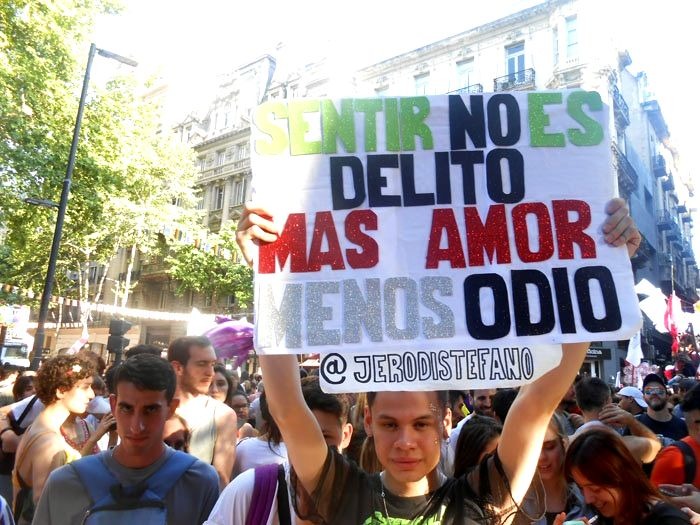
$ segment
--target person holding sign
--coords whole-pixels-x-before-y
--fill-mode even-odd
[[[377,523],[405,523],[422,517],[423,523],[511,523],[516,512],[533,479],[547,428],[553,413],[575,377],[585,356],[588,343],[564,343],[561,363],[534,382],[522,388],[505,421],[501,440],[494,455],[482,461],[479,467],[459,479],[450,479],[442,476],[438,468],[442,440],[446,437],[449,420],[445,410],[446,402],[438,392],[370,392],[364,420],[368,433],[373,436],[377,455],[384,469],[380,474],[369,475],[329,448],[313,415],[304,402],[299,381],[298,362],[294,355],[260,355],[270,410],[282,433],[293,470],[291,480],[295,509],[300,517],[316,523],[350,525]],[[275,242],[280,232],[270,211],[248,202],[238,225],[237,241],[247,262],[252,265],[256,245]],[[602,227],[606,243],[615,246],[626,246],[630,256],[637,250],[641,237],[622,199],[613,199],[606,206],[607,220]]]

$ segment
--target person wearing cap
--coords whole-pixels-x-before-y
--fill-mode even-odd
[[[629,386],[624,386],[618,393],[620,400],[618,406],[633,415],[636,416],[644,412],[648,406],[644,399],[642,391],[635,387]]]
[[[685,396],[698,382],[694,377],[690,377],[688,378],[684,378],[677,382],[678,394],[681,402],[678,403],[674,408],[672,412],[673,415],[682,419],[686,419],[682,410],[682,402]]]
[[[667,407],[668,399],[668,393],[666,388],[664,379],[659,375],[652,373],[644,377],[642,390],[643,392],[644,400],[648,405],[645,413],[638,415],[637,419],[651,430],[657,435],[664,445],[670,444],[670,442],[679,440],[689,435],[685,422],[681,419],[672,415]]]

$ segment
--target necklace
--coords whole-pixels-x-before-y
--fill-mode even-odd
[[[384,472],[381,472],[379,477],[380,481],[380,493],[382,500],[384,508],[385,517],[386,517],[388,522],[390,518],[388,511],[386,500],[383,480],[383,476]]]

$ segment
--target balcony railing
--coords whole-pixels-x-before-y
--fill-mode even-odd
[[[618,184],[625,194],[629,194],[633,192],[637,189],[638,181],[638,176],[636,171],[623,152],[622,153],[615,143],[612,143],[613,163],[617,172],[618,180]]]
[[[483,93],[483,88],[482,84],[478,83],[463,87],[447,93],[448,94],[474,93]]]
[[[691,244],[687,241],[683,241],[681,255],[686,259],[694,259],[694,253]]]
[[[494,79],[494,91],[522,90],[536,87],[535,86],[535,71],[533,68],[529,68]]]
[[[674,218],[669,211],[665,210],[657,214],[657,225],[660,231],[667,231],[667,238],[670,240],[681,240],[681,231],[680,227]]]
[[[674,191],[675,189],[675,185],[673,177],[671,173],[669,173],[662,181],[662,186],[663,190],[668,191]]]
[[[236,161],[228,162],[219,166],[202,170],[200,177],[202,179],[224,175],[235,172],[236,171],[250,168],[250,158],[244,158]]]
[[[665,177],[667,175],[667,171],[665,158],[662,155],[658,154],[654,156],[653,163],[653,170],[656,177],[659,178]]]
[[[629,108],[621,93],[615,84],[612,84],[611,88],[613,100],[613,106],[616,123],[623,129],[630,125]]]

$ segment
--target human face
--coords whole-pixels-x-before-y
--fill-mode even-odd
[[[178,379],[178,385],[182,391],[192,394],[208,394],[210,385],[214,376],[214,366],[216,363],[216,355],[214,349],[210,346],[205,347],[197,346],[192,346],[189,351],[189,360],[185,366],[178,362],[173,362],[173,367],[176,372]]]
[[[341,453],[347,446],[351,437],[352,427],[347,424],[343,425],[336,415],[331,413],[322,411],[315,408],[312,412],[318,422],[326,442],[330,446],[335,448]],[[350,429],[348,433],[348,428]]]
[[[110,395],[110,404],[117,423],[117,430],[120,440],[115,456],[119,463],[130,468],[141,468],[150,465],[158,459],[164,450],[163,438],[165,423],[173,414],[178,405],[178,399],[173,399],[169,404],[165,396],[165,391],[142,390],[138,388],[131,382],[123,381],[118,383],[115,395]]]
[[[689,435],[700,445],[700,409],[696,409],[684,413],[686,425],[687,425]]]
[[[63,392],[57,391],[57,399],[72,413],[77,414],[82,414],[86,412],[88,404],[94,397],[94,393],[92,387],[93,378],[89,377],[78,381],[71,389]]]
[[[463,409],[464,409],[465,405],[463,396],[461,396],[451,405],[452,417],[452,423],[454,427],[465,417]]]
[[[598,512],[604,516],[609,518],[617,516],[619,508],[621,504],[621,493],[619,489],[600,486],[593,483],[588,480],[575,468],[572,472],[572,476],[575,482],[581,489],[586,503],[596,508]]]
[[[434,392],[381,392],[376,395],[373,405],[365,410],[365,426],[374,437],[374,443],[378,459],[385,469],[385,479],[390,489],[393,487],[399,493],[405,492],[407,485],[422,480],[437,467],[440,457],[440,444],[444,426],[446,422],[443,412],[440,407],[437,396]]]
[[[476,414],[489,417],[494,417],[494,413],[492,403],[494,395],[495,397],[496,389],[483,389],[481,390],[475,390],[473,394],[474,410]]]
[[[213,379],[210,384],[208,392],[209,396],[213,398],[218,401],[225,402],[226,398],[228,394],[228,383],[225,376],[219,372],[216,372]]]
[[[664,385],[656,382],[650,382],[645,386],[643,391],[645,400],[646,402],[652,410],[657,411],[663,410],[667,404],[667,392]]]
[[[563,477],[563,465],[565,453],[560,439],[558,435],[550,429],[547,430],[538,462],[538,470],[540,477],[543,481],[554,479],[558,477]]]
[[[249,405],[247,397],[241,394],[233,395],[232,403],[232,407],[236,414],[240,423],[241,421],[245,422],[249,417]]]
[[[34,383],[33,381],[29,381],[26,386],[24,390],[20,393],[20,400],[35,395],[36,391],[35,390]]]

